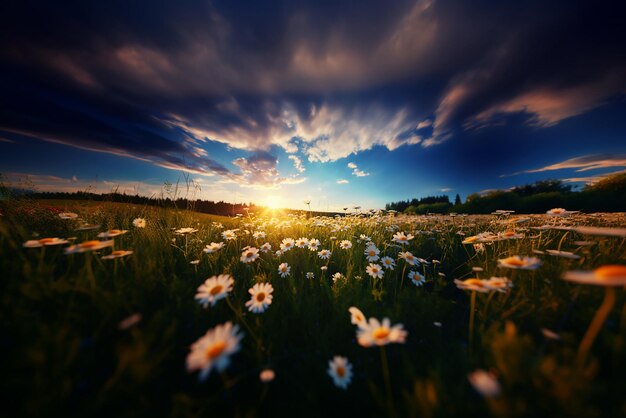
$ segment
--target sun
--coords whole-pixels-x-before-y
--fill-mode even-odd
[[[270,209],[275,210],[276,210],[282,207],[282,202],[280,197],[275,195],[269,195],[265,200],[265,206]]]

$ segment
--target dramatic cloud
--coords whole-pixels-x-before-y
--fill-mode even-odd
[[[266,152],[260,151],[247,158],[239,158],[233,161],[233,164],[239,168],[241,173],[236,176],[240,185],[246,187],[278,188],[280,184],[298,184],[304,182],[306,178],[295,176],[285,178],[280,176],[276,166],[278,161],[276,157]]]

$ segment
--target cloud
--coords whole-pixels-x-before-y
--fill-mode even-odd
[[[618,174],[625,173],[626,170],[621,170],[608,173],[593,176],[579,177],[573,177],[561,179],[561,181],[568,183],[584,183],[588,185],[592,185],[608,177]]]
[[[355,163],[351,162],[350,161],[347,165],[348,168],[352,169],[356,169],[357,167],[357,165]]]
[[[290,155],[287,157],[293,161],[294,167],[298,172],[303,173],[306,171],[305,167],[304,167],[300,158],[294,155]]]
[[[446,193],[444,192],[449,192],[453,190],[452,188],[441,188],[440,191]]]
[[[352,173],[354,175],[358,177],[363,177],[368,176],[371,174],[369,173],[358,169],[354,169]]]
[[[281,177],[277,169],[278,159],[269,153],[263,151],[259,151],[247,158],[242,158],[235,159],[232,163],[240,169],[240,173],[234,176],[239,186],[275,189],[284,184],[298,184],[303,182],[307,179],[297,176],[285,177]]]
[[[591,155],[581,156],[566,160],[562,162],[549,165],[539,168],[526,170],[507,175],[500,175],[503,177],[529,173],[535,173],[567,169],[576,169],[575,172],[582,172],[604,168],[619,167],[626,167],[626,155],[622,154],[593,154]]]
[[[338,184],[348,184],[349,182],[348,180],[344,179],[340,179],[335,182]]]
[[[416,129],[424,129],[432,126],[432,120],[428,119],[421,121],[417,124]]]

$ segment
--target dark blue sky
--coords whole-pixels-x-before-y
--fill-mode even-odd
[[[200,187],[199,197],[300,207],[310,198],[315,209],[335,209],[349,205],[377,208],[389,201],[446,193],[452,195],[507,188],[550,177],[581,185],[626,168],[626,14],[618,2],[534,1],[360,1],[317,1],[211,1],[3,2],[0,8],[0,173],[14,185],[30,184],[42,190],[120,190],[151,195],[163,193],[163,183],[184,180],[186,172]]]

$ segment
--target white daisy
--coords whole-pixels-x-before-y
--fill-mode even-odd
[[[202,381],[206,379],[213,368],[220,372],[226,369],[229,364],[230,356],[240,350],[240,342],[244,335],[239,332],[239,325],[234,325],[229,321],[210,330],[190,347],[191,351],[188,355],[186,361],[187,372],[200,371],[199,380]]]
[[[259,257],[259,251],[257,248],[253,247],[249,247],[242,252],[240,259],[240,261],[247,264],[252,263]]]
[[[221,233],[221,234],[224,240],[228,241],[235,240],[236,238],[236,230],[226,230]]]
[[[266,233],[263,231],[257,231],[253,233],[253,238],[258,239],[264,238],[266,237]]]
[[[132,222],[133,226],[137,228],[145,228],[146,226],[146,220],[143,218],[135,218]]]
[[[101,257],[103,260],[114,259],[128,256],[134,253],[132,252],[134,251],[124,250],[116,250],[111,253],[111,254],[104,256]]]
[[[279,273],[281,277],[286,277],[290,274],[291,268],[287,263],[281,263],[278,268],[278,273]]]
[[[283,239],[281,244],[280,245],[280,249],[281,249],[283,253],[288,251],[292,249],[295,245],[295,243],[294,239],[290,238],[286,238],[284,239]]]
[[[105,248],[113,246],[113,240],[101,241],[95,240],[91,240],[82,243],[65,248],[65,254],[83,253],[85,252],[96,251]]]
[[[504,259],[498,259],[498,266],[502,268],[506,268],[528,270],[534,270],[541,266],[542,262],[539,258],[533,257],[516,256],[512,256]]]
[[[129,231],[125,230],[123,230],[113,229],[108,231],[102,232],[97,235],[98,238],[104,238],[106,239],[115,237],[121,235],[125,234]]]
[[[271,305],[273,297],[272,295],[273,291],[273,286],[269,283],[256,283],[253,287],[248,290],[251,295],[250,300],[245,303],[245,306],[248,307],[248,310],[254,313],[262,313]]]
[[[298,238],[295,242],[295,245],[299,248],[303,248],[307,246],[308,244],[308,239],[304,237],[300,237],[302,238]]]
[[[383,267],[390,270],[394,270],[395,264],[395,260],[390,257],[386,256],[380,259]]]
[[[206,279],[204,283],[199,286],[195,298],[198,302],[202,304],[204,308],[207,308],[209,304],[213,306],[220,300],[226,297],[231,290],[234,282],[233,278],[226,273]]]
[[[314,273],[312,272],[307,272],[306,274],[306,278],[309,279],[314,279],[315,277]]]
[[[375,345],[380,346],[386,345],[390,343],[404,343],[407,335],[407,333],[403,328],[403,324],[397,324],[392,327],[389,318],[384,318],[382,322],[380,322],[375,318],[370,318],[368,322],[357,329],[357,335],[358,343],[364,347],[370,347]]]
[[[308,243],[309,250],[313,251],[317,251],[320,245],[321,245],[320,240],[312,238],[314,239],[310,239]]]
[[[410,240],[414,238],[414,236],[410,234],[406,234],[406,236],[404,232],[397,232],[397,233],[393,235],[393,241],[394,241],[403,245],[408,243]]]
[[[380,251],[375,245],[370,245],[365,249],[364,254],[366,255],[367,261],[372,262],[378,261],[380,257],[377,255],[381,252]]]
[[[331,251],[327,250],[328,249],[324,249],[318,252],[319,259],[320,258],[324,260],[328,260],[329,259],[331,255]]]
[[[189,227],[183,227],[185,228],[181,228],[174,231],[175,234],[180,235],[186,235],[197,232],[199,230]]]
[[[333,380],[334,384],[338,387],[345,390],[350,383],[352,378],[352,366],[346,357],[334,356],[333,360],[329,361],[329,367],[327,372]]]
[[[263,244],[260,249],[261,249],[262,252],[266,253],[270,251],[271,251],[272,248],[270,243],[267,242]]]
[[[353,306],[348,309],[348,310],[351,315],[351,323],[358,326],[359,327],[364,326],[368,323],[367,322],[363,313],[357,308]]]
[[[413,266],[418,265],[419,263],[417,259],[411,252],[408,251],[404,252],[400,252],[398,257],[404,259],[407,263]]]
[[[414,285],[419,287],[423,285],[425,282],[425,277],[418,272],[416,271],[409,271],[408,276],[411,280]]]
[[[341,248],[346,250],[352,248],[352,244],[351,241],[347,240],[342,240],[339,245],[340,247]]]
[[[216,242],[211,242],[211,244],[207,245],[203,251],[204,252],[208,254],[214,253],[218,251],[223,248],[224,244],[223,242],[215,243]]]
[[[474,388],[478,392],[483,396],[489,398],[495,397],[499,395],[501,391],[501,388],[499,383],[495,376],[491,373],[484,370],[478,369],[468,375],[468,379],[470,383]]]
[[[376,278],[381,278],[384,276],[384,272],[383,268],[379,265],[377,264],[371,263],[366,267],[366,271],[371,277]]]

